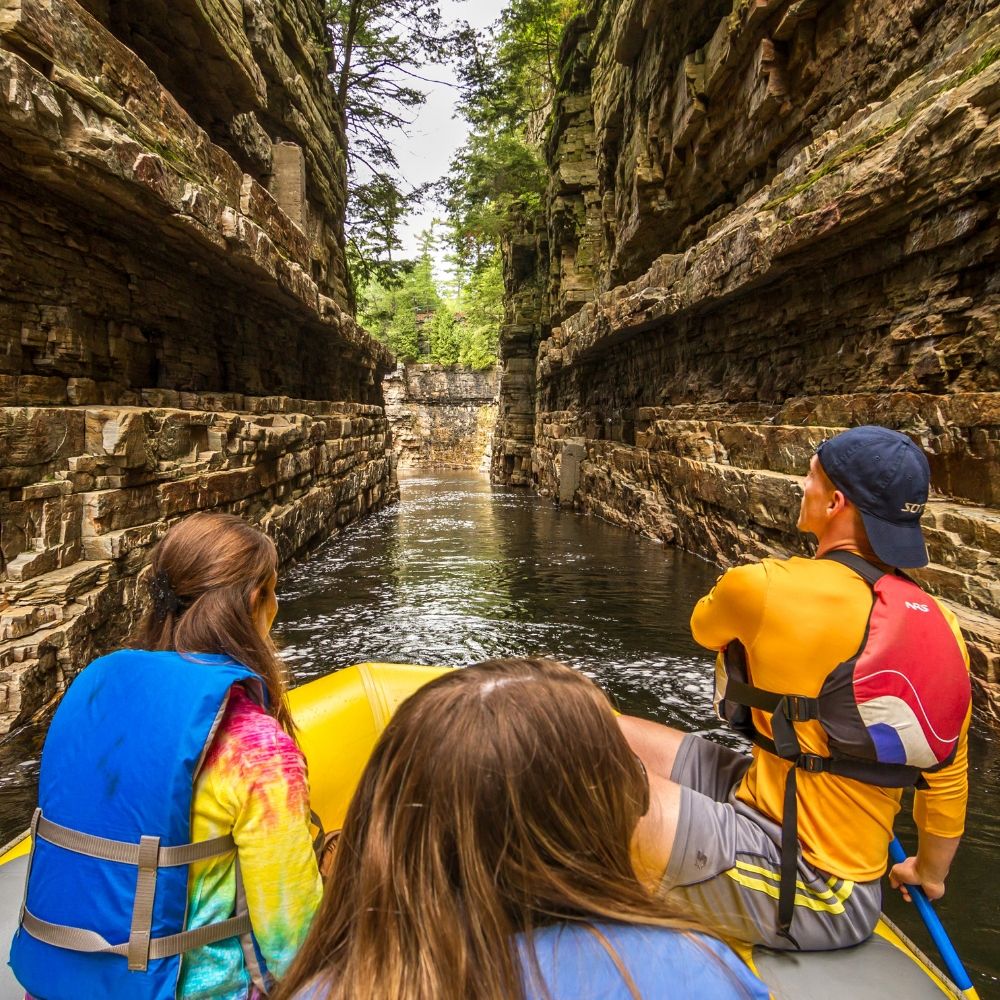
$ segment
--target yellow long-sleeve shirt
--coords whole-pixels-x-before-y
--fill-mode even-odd
[[[771,691],[815,697],[834,666],[852,657],[859,648],[872,604],[871,589],[855,572],[837,562],[796,557],[786,560],[768,559],[729,570],[696,606],[691,619],[692,635],[700,645],[718,651],[736,638],[746,647],[753,684]],[[894,818],[900,807],[901,790],[881,788],[842,777],[799,771],[797,787],[799,837],[805,859],[814,866],[842,878],[861,882],[877,878],[884,872]],[[946,838],[963,834],[967,794],[967,715],[952,764],[926,776],[929,788],[916,793],[914,817],[919,829]],[[777,822],[781,821],[784,780],[790,764],[755,747],[753,762],[737,792],[738,798]],[[818,721],[795,726],[804,752],[826,755],[829,748]],[[968,668],[968,653],[957,621],[951,611],[941,608],[958,642]],[[753,709],[754,724],[767,737],[772,736],[767,714]]]

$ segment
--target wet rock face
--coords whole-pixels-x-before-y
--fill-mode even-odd
[[[711,11],[711,23],[684,20],[681,8],[637,0],[628,4],[593,3],[566,38],[561,94],[549,148],[552,176],[545,218],[531,221],[509,247],[509,300],[527,303],[518,327],[512,321],[500,351],[535,359],[530,373],[502,374],[499,400],[532,416],[532,434],[498,434],[496,453],[515,454],[522,479],[616,521],[727,563],[808,549],[794,531],[801,476],[817,443],[841,429],[872,421],[908,432],[929,454],[936,493],[924,519],[932,561],[920,580],[954,607],[969,635],[974,670],[989,704],[1000,716],[1000,481],[1000,287],[997,276],[1000,259],[1000,14],[993,6],[969,2],[918,4],[742,0]],[[528,380],[535,386],[529,405],[521,403]],[[526,348],[523,329],[531,329],[537,348]]]
[[[323,540],[354,519],[392,499],[383,407],[274,398],[204,397],[163,391],[146,393],[145,407],[0,408],[0,488],[3,498],[3,533],[0,542],[3,571],[0,610],[0,732],[22,723],[57,696],[89,660],[118,646],[137,622],[147,604],[142,573],[153,547],[174,520],[194,511],[216,509],[230,511],[258,523],[275,540],[282,562]]]
[[[46,705],[90,658],[121,643],[141,609],[141,574],[152,547],[173,520],[195,510],[222,509],[246,516],[266,528],[287,560],[394,495],[380,378],[395,361],[353,321],[344,252],[345,159],[340,117],[326,77],[322,8],[315,0],[128,4],[117,0],[23,0],[0,6],[0,734]]]
[[[479,469],[489,464],[491,434],[496,418],[495,400],[497,377],[494,369],[480,371],[453,366],[411,364],[399,366],[383,380],[387,416],[392,437],[392,450],[400,466],[431,466]]]

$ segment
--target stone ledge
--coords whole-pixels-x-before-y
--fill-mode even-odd
[[[0,436],[0,452],[14,440],[18,462],[37,461],[13,470],[5,459],[0,477],[32,480],[25,485],[0,484],[0,508],[4,524],[0,554],[0,733],[22,722],[51,702],[89,659],[119,644],[135,623],[139,606],[135,595],[152,548],[175,519],[197,510],[227,510],[258,522],[274,539],[283,563],[311,547],[354,519],[394,499],[384,411],[368,404],[315,402],[318,414],[280,412],[248,413],[120,407],[0,411],[0,428],[13,427],[16,433]],[[283,411],[292,401],[271,399],[266,407]]]
[[[325,296],[310,276],[310,243],[270,196],[197,126],[142,62],[72,0],[52,0],[47,8],[38,0],[24,0],[0,13],[0,42],[17,50],[0,50],[0,130],[23,153],[26,173],[40,183],[125,205],[140,215],[153,213],[184,242],[195,241],[265,282],[258,290],[290,297],[335,341],[376,367],[389,368],[393,356]]]
[[[941,210],[1000,177],[1000,127],[997,116],[1000,99],[1000,64],[986,58],[1000,43],[1000,14],[989,15],[989,30],[954,44],[977,72],[964,71],[948,51],[914,81],[903,83],[893,97],[854,122],[831,144],[827,139],[805,148],[775,180],[733,212],[705,239],[683,254],[661,256],[641,278],[602,295],[555,329],[538,351],[538,377],[544,382],[559,368],[573,365],[632,337],[691,313],[703,314],[737,297],[759,292],[763,284],[788,279],[796,268],[821,266],[826,255],[848,253],[852,247],[871,242],[932,208]],[[916,229],[904,247],[904,254],[918,254],[964,236],[981,220],[965,212],[928,230]],[[921,154],[933,143],[934,157]]]
[[[0,454],[4,459],[0,480],[5,530],[0,546],[4,568],[0,576],[23,588],[36,578],[76,563],[92,552],[102,559],[115,554],[115,543],[100,541],[103,535],[222,504],[230,507],[269,491],[273,501],[292,498],[315,477],[344,478],[358,465],[385,458],[387,423],[381,408],[344,404],[345,415],[253,414],[141,408],[86,408],[78,410],[0,410],[0,431],[8,425],[14,433],[0,436]],[[59,430],[75,424],[75,434],[51,434],[50,424]],[[2,448],[12,438],[19,439],[17,451]]]

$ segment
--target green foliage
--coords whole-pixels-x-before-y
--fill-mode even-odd
[[[462,362],[479,368],[494,363],[503,311],[503,287],[500,248],[516,214],[532,215],[540,209],[548,178],[540,146],[558,82],[558,52],[563,27],[580,7],[580,0],[509,0],[493,30],[478,36],[461,67],[462,93],[461,110],[472,126],[469,138],[453,159],[449,173],[439,186],[439,195],[446,207],[455,262],[459,270],[460,310],[465,315]]]
[[[464,147],[456,154],[444,186],[456,260],[462,269],[474,271],[491,259],[503,236],[509,230],[512,211],[517,207],[529,211],[540,206],[546,183],[544,165],[537,151],[531,148],[523,137],[513,132],[494,129],[473,131]]]
[[[533,211],[540,205],[547,179],[540,148],[541,136],[557,83],[557,55],[562,28],[579,6],[578,0],[509,0],[494,31],[476,37],[476,42],[461,67],[462,93],[461,110],[473,128],[467,142],[454,159],[441,190],[452,228],[455,252],[461,267],[475,269],[487,262],[509,228],[512,210]]]
[[[515,213],[534,214],[541,206],[547,179],[540,145],[557,84],[559,42],[564,25],[580,6],[580,0],[509,0],[492,30],[475,36],[464,26],[452,32],[443,25],[437,0],[328,0],[332,30],[331,67],[345,106],[345,126],[351,138],[352,174],[351,215],[348,228],[352,269],[360,288],[360,319],[402,359],[485,367],[494,364],[503,316],[503,287],[500,248]],[[461,110],[473,129],[438,188],[445,206],[458,282],[454,295],[446,300],[434,285],[429,236],[416,263],[409,269],[399,263],[398,223],[421,192],[404,192],[387,134],[408,124],[408,114],[423,102],[423,95],[411,80],[420,79],[418,69],[460,52]],[[358,180],[358,163],[368,170],[364,181]]]
[[[429,356],[432,361],[445,365],[453,365],[459,363],[461,359],[460,326],[450,303],[443,302],[429,324]]]
[[[462,111],[476,130],[497,128],[517,134],[538,125],[548,112],[557,82],[557,61],[560,39],[565,24],[580,8],[580,0],[509,0],[494,30],[475,39],[477,43],[462,66],[463,92]]]
[[[425,348],[429,331],[425,331],[426,317],[435,316],[443,305],[434,280],[431,253],[433,236],[425,234],[422,243],[420,256],[408,271],[398,273],[393,281],[388,283],[373,279],[363,289],[359,297],[359,319],[363,326],[384,342],[402,361],[416,361],[429,352]]]
[[[465,26],[449,27],[444,23],[437,0],[326,0],[325,15],[329,39],[327,70],[336,88],[343,129],[348,143],[349,195],[346,228],[349,261],[355,286],[362,287],[375,281],[388,285],[399,284],[406,267],[399,259],[399,223],[426,192],[408,187],[401,177],[392,139],[412,122],[414,114],[427,98],[420,86],[426,67],[447,62],[468,46],[471,31]]]
[[[411,270],[401,275],[395,287],[373,281],[365,286],[360,297],[359,319],[365,327],[386,344],[403,362],[430,362],[446,365],[460,364],[479,369],[495,365],[503,304],[503,286],[499,251],[487,264],[471,275],[456,298],[446,300],[441,295],[434,280],[432,264],[433,237],[424,233],[420,256]]]
[[[464,286],[459,300],[464,319],[462,331],[460,358],[462,364],[478,369],[490,367],[496,363],[500,328],[503,320],[503,301],[504,291],[501,259],[499,249],[495,249],[490,259],[482,263],[471,275],[469,280]]]

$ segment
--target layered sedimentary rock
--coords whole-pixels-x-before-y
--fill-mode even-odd
[[[553,180],[533,260],[522,239],[509,290],[534,306],[520,325],[536,328],[531,476],[536,485],[579,506],[726,563],[803,548],[793,529],[802,475],[817,442],[845,427],[874,421],[909,433],[929,453],[936,492],[925,516],[932,562],[919,579],[957,610],[971,642],[974,670],[995,712],[1000,704],[1000,380],[1000,10],[974,2],[875,3],[769,0],[670,6],[639,0],[621,5],[597,1],[567,31],[549,151]],[[496,452],[525,452],[525,440],[501,437]],[[503,380],[499,406],[522,389]]]
[[[136,612],[137,575],[170,520],[193,510],[234,510],[266,525],[286,559],[393,495],[380,381],[394,359],[352,319],[344,253],[344,143],[338,110],[326,79],[322,6],[312,0],[130,4],[112,0],[0,0],[0,734],[48,703],[91,655],[120,643]]]
[[[492,480],[522,487],[531,483],[535,412],[535,364],[539,345],[550,329],[546,277],[548,244],[544,215],[533,218],[519,218],[513,235],[508,237],[503,246],[504,280],[504,322],[499,340],[497,415],[490,467]]]
[[[455,365],[409,364],[399,366],[383,380],[387,416],[391,433],[393,451],[400,466],[437,466],[478,469],[489,463],[491,434],[496,420],[495,402],[497,378],[495,369],[475,370]]]

